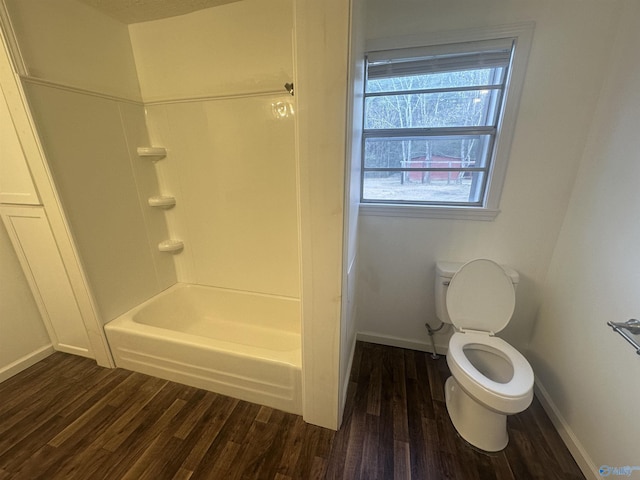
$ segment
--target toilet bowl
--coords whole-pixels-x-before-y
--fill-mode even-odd
[[[445,384],[445,400],[450,419],[458,432],[468,443],[482,450],[492,452],[502,450],[508,443],[506,416],[524,411],[532,402],[534,375],[528,361],[513,347],[495,335],[509,323],[515,307],[515,290],[519,277],[512,269],[507,270],[491,260],[479,259],[463,265],[439,262],[437,266],[436,305],[438,317],[446,323],[452,323],[456,330],[450,339],[447,357],[447,362],[452,375]]]

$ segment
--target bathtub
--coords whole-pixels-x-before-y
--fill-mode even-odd
[[[302,414],[301,389],[301,359],[300,302],[295,299],[195,285],[178,283],[105,325],[106,335],[117,367],[151,375],[297,414]]]

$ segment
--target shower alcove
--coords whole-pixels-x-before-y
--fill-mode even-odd
[[[347,79],[348,2],[331,1],[321,6],[298,0],[241,0],[176,16],[128,24],[93,7],[96,2],[72,0],[5,0],[3,30],[53,181],[116,365],[305,415],[304,420],[336,429],[339,424],[342,386],[349,357],[340,359],[342,255],[343,193],[346,98],[325,96],[327,79]],[[341,18],[334,26],[341,33],[331,46],[324,41],[329,24],[313,20],[330,13]],[[295,98],[284,87],[295,81]],[[340,52],[333,58],[319,58],[332,52]]]

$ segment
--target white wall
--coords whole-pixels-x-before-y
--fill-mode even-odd
[[[456,0],[400,1],[368,0],[367,39],[380,45],[385,38],[397,45],[398,37],[429,32],[486,27],[534,21],[535,30],[500,207],[501,212],[494,221],[477,221],[389,217],[361,215],[359,240],[360,290],[358,305],[361,331],[381,341],[430,350],[430,345],[424,323],[428,321],[435,326],[434,287],[434,265],[437,260],[465,261],[477,257],[488,257],[516,268],[521,276],[514,318],[501,335],[519,347],[526,346],[541,296],[541,288],[562,221],[605,73],[606,60],[610,52],[619,14],[619,3],[594,0],[521,2]],[[445,347],[449,337],[447,332],[436,339],[439,346]]]
[[[583,469],[590,470],[592,478],[599,478],[598,466],[640,466],[638,439],[640,422],[634,413],[640,397],[640,358],[625,340],[605,325],[608,320],[620,322],[640,316],[640,256],[638,252],[640,224],[637,220],[640,197],[637,181],[640,176],[640,151],[637,138],[640,121],[640,64],[637,57],[640,44],[640,3],[627,0],[610,61],[605,67],[608,77],[599,102],[565,220],[551,263],[543,294],[543,303],[537,319],[528,355],[546,401],[551,403],[559,429],[568,440]]]
[[[126,25],[122,24],[90,7],[74,0],[4,0],[18,38],[21,52],[24,58],[28,75],[32,77],[130,99],[140,99],[140,92],[136,75],[136,70]]]
[[[0,382],[39,360],[53,351],[51,343],[28,285],[10,241],[3,223],[0,221]]]
[[[197,11],[187,15],[129,25],[129,29],[143,97],[145,103],[168,100],[251,93],[271,90],[284,91],[284,83],[291,82],[293,74],[292,51],[292,0],[246,0],[240,2]]]
[[[176,257],[179,281],[300,298],[297,180],[296,174],[294,117],[278,118],[273,113],[273,104],[286,103],[295,108],[295,99],[286,92],[284,84],[293,81],[293,53],[292,48],[293,6],[290,0],[267,1],[245,1],[203,10],[182,16],[130,25],[131,39],[140,77],[142,94],[147,106],[147,119],[153,143],[168,147],[169,156],[157,164],[163,190],[175,196],[178,204],[167,213],[172,235],[185,241],[185,252]]]

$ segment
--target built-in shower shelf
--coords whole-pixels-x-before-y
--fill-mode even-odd
[[[178,252],[183,250],[185,244],[180,240],[170,239],[159,243],[158,246],[159,251],[164,252]]]
[[[148,205],[152,207],[161,208],[170,208],[176,205],[176,201],[175,197],[166,195],[160,195],[158,196],[153,196],[148,198]]]
[[[137,147],[137,153],[139,157],[152,158],[156,158],[158,159],[166,157],[167,151],[165,147]]]

